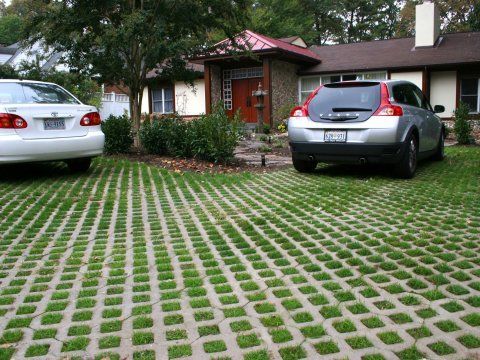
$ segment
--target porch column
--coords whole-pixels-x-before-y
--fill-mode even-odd
[[[211,110],[211,74],[210,65],[206,63],[204,65],[204,71],[205,91],[205,108],[206,114],[210,114]]]

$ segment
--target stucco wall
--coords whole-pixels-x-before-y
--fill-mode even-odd
[[[298,68],[297,65],[278,60],[273,60],[271,64],[271,81],[272,87],[271,91],[272,111],[273,122],[281,120],[279,110],[286,105],[290,106],[293,104],[297,104],[298,100],[298,79],[297,72]]]
[[[440,71],[436,72],[432,72],[430,80],[430,102],[432,106],[439,105],[445,106],[445,112],[437,115],[443,117],[452,117],[456,106],[457,77],[456,71]]]
[[[205,113],[205,84],[204,79],[200,79],[195,81],[193,87],[182,82],[175,82],[175,109],[178,114],[183,116],[188,115],[199,115]]]
[[[421,89],[422,89],[423,77],[423,72],[421,71],[417,71],[413,72],[398,72],[396,73],[392,72],[391,75],[391,79],[394,80],[402,80],[409,81],[413,83],[419,87]]]

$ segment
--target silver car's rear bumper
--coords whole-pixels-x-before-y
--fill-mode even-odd
[[[383,144],[360,144],[338,143],[323,143],[301,142],[290,142],[292,157],[299,160],[313,160],[321,162],[344,163],[397,163],[401,158],[406,148],[405,143]]]

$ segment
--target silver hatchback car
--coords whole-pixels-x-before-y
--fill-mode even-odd
[[[398,175],[404,178],[410,178],[414,176],[419,159],[430,157],[439,160],[444,159],[444,149],[445,129],[440,118],[435,114],[445,111],[444,107],[438,104],[433,109],[422,92],[415,84],[405,81],[392,81],[357,81],[333,83],[321,86],[312,93],[303,105],[293,109],[288,124],[288,130],[294,168],[301,172],[312,172],[319,162],[338,163],[356,163],[360,164],[373,163],[393,164]]]

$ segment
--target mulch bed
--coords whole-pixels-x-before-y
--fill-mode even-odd
[[[245,161],[236,158],[231,164],[217,164],[198,159],[188,158],[178,158],[167,156],[154,155],[142,153],[137,151],[126,154],[109,155],[108,157],[115,159],[122,159],[144,163],[169,170],[179,173],[187,172],[206,173],[216,173],[225,174],[245,172],[249,172],[262,173],[282,168],[282,166],[278,166],[260,167],[247,164]]]

